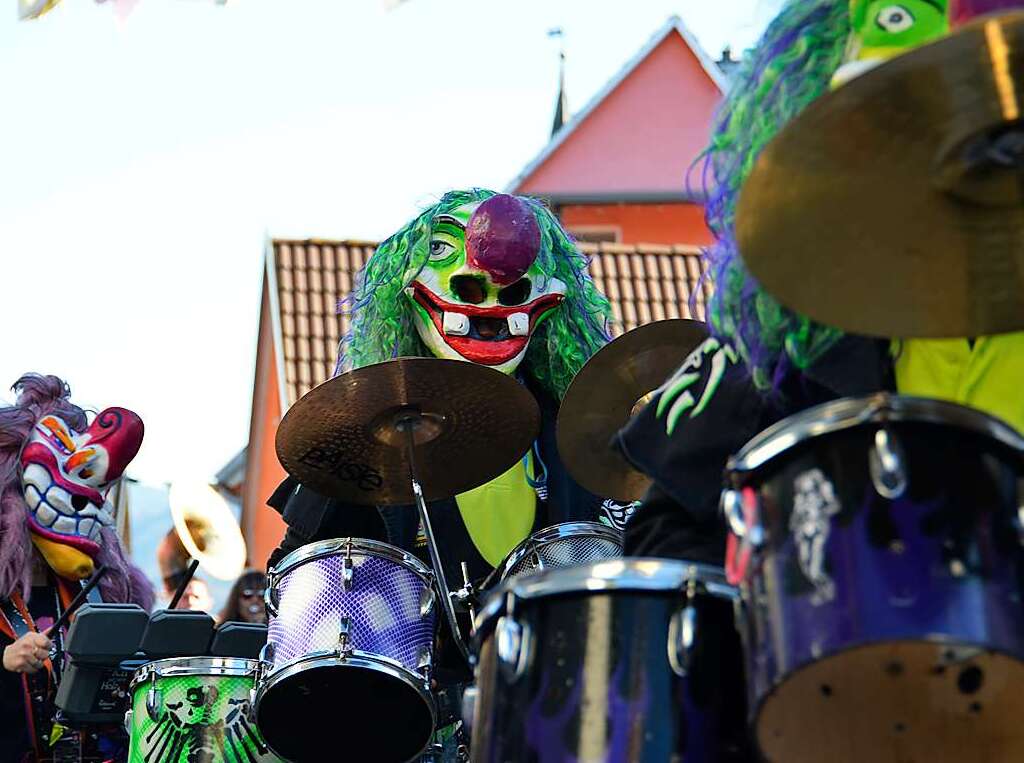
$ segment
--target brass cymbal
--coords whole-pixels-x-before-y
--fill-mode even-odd
[[[561,460],[577,482],[595,495],[622,501],[637,500],[643,496],[652,481],[636,470],[610,445],[614,436],[647,401],[645,397],[658,389],[708,335],[705,323],[686,319],[670,319],[643,325],[624,334],[606,345],[591,358],[573,380],[560,406],[557,424],[557,441]]]
[[[430,358],[401,358],[354,370],[329,380],[307,393],[291,407],[279,425],[276,440],[277,454],[285,470],[303,484],[324,495],[361,505],[411,504],[414,500],[407,457],[404,422],[414,422],[416,472],[427,501],[447,498],[483,484],[507,471],[529,450],[540,428],[539,408],[531,393],[514,379],[491,368],[468,362]]]
[[[855,333],[887,337],[970,337],[1024,329],[1024,86],[1024,13],[1017,12],[976,22],[941,40],[889,61],[815,101],[766,147],[743,188],[735,219],[739,250],[752,275],[785,305],[820,322]]]

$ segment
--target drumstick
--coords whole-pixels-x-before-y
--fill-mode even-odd
[[[74,598],[45,634],[49,638],[62,627],[85,600],[88,595],[106,573],[108,569],[107,565],[102,565],[96,571],[89,581]]]
[[[185,574],[168,606],[168,610],[174,610],[182,597],[188,585],[195,573],[199,565],[199,560],[192,560]]]

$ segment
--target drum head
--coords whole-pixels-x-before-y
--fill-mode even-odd
[[[401,763],[417,757],[427,745],[434,730],[434,708],[430,696],[399,669],[365,660],[341,662],[335,659],[325,659],[304,669],[300,664],[271,676],[256,703],[256,722],[270,748],[281,757],[298,762],[336,759]]]
[[[862,763],[866,761],[955,761],[959,763],[1021,760],[1024,753],[1024,730],[1019,711],[1019,687],[1024,684],[1024,665],[1014,658],[979,648],[910,641],[893,641],[854,648],[803,667],[784,681],[763,701],[755,723],[758,743],[768,760],[789,763],[817,763],[825,758],[833,763]]]

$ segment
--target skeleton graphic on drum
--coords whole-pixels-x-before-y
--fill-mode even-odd
[[[834,598],[834,583],[825,569],[825,549],[831,530],[831,517],[838,513],[841,508],[832,483],[820,469],[811,469],[797,475],[794,481],[793,496],[793,506],[789,524],[797,550],[800,569],[816,589],[811,599],[814,604],[822,604]]]
[[[132,707],[126,722],[131,732],[130,763],[212,763],[222,761],[229,763],[269,763],[281,760],[271,753],[250,718],[250,693],[254,685],[255,661],[211,658],[166,659],[147,665],[136,674],[132,684]]]

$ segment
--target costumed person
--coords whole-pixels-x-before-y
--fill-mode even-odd
[[[144,424],[136,414],[123,408],[108,408],[89,420],[83,410],[70,402],[70,388],[58,377],[27,374],[15,382],[16,404],[0,408],[0,644],[3,650],[3,668],[0,672],[0,708],[7,720],[0,727],[0,761],[30,761],[53,759],[53,745],[73,743],[73,734],[54,723],[53,697],[60,677],[66,628],[47,635],[47,631],[98,566],[105,565],[108,571],[94,590],[102,602],[134,603],[148,610],[153,604],[153,592],[143,572],[129,562],[114,529],[115,516],[106,494],[140,449]]]
[[[171,528],[157,547],[157,560],[163,583],[163,598],[169,604],[188,573],[188,568],[191,558],[175,529]],[[201,577],[193,575],[186,584],[183,593],[174,609],[179,610],[210,612],[215,604],[207,582]]]
[[[218,617],[219,623],[230,622],[236,622],[266,624],[267,616],[264,599],[267,580],[266,576],[262,571],[250,569],[244,572],[233,585],[228,595],[226,603]]]
[[[340,343],[337,373],[405,356],[439,357],[483,364],[520,379],[538,400],[542,417],[541,431],[531,453],[506,473],[487,484],[447,500],[431,502],[428,508],[448,580],[463,580],[459,562],[467,563],[471,581],[481,581],[516,545],[539,529],[565,521],[602,521],[621,527],[622,507],[591,495],[570,478],[558,455],[555,434],[558,404],[576,373],[608,339],[609,302],[596,289],[587,271],[587,261],[550,210],[535,200],[480,189],[449,192],[378,247],[357,278],[357,285],[345,304],[352,318],[351,331]],[[296,548],[316,540],[350,536],[381,540],[414,553],[429,565],[429,557],[416,510],[408,506],[358,507],[325,498],[288,478],[268,501],[283,515],[288,527],[283,543],[269,559],[270,567]],[[441,685],[465,682],[472,676],[454,649],[443,649],[434,674]]]
[[[957,402],[997,416],[1018,429],[1024,429],[1024,402],[1019,393],[1019,380],[1024,378],[1024,333],[966,339],[915,339],[895,341],[844,334],[784,307],[752,278],[738,252],[734,224],[739,194],[758,157],[782,128],[817,98],[881,61],[947,34],[950,26],[945,2],[872,2],[857,0],[790,0],[770,25],[756,48],[748,53],[717,116],[703,166],[708,193],[705,216],[716,240],[705,252],[706,272],[715,286],[707,308],[711,337],[694,351],[645,408],[617,437],[617,447],[635,467],[652,477],[654,483],[625,529],[626,555],[677,558],[723,566],[726,557],[727,527],[719,507],[726,461],[758,433],[789,415],[828,401],[885,391]],[[740,664],[740,648],[730,612],[700,626]],[[724,675],[722,681],[743,687],[741,677]],[[829,257],[828,240],[821,241],[820,257]],[[816,528],[806,523],[798,529],[813,534]]]

